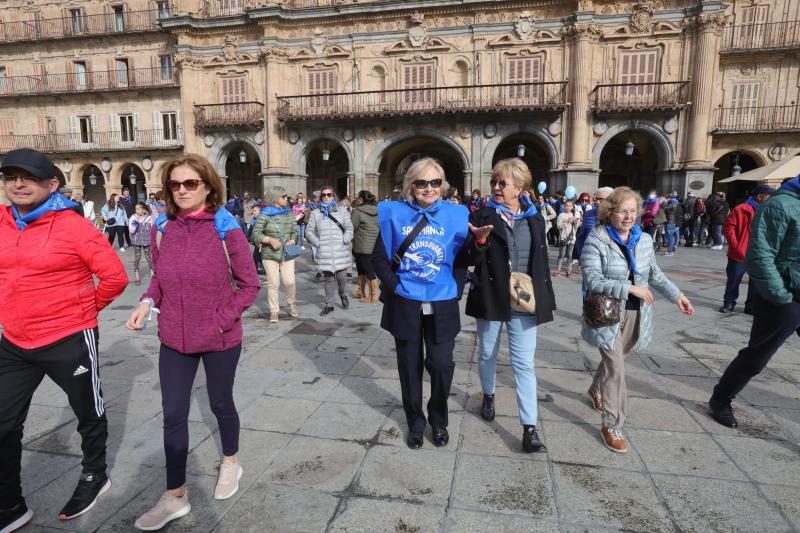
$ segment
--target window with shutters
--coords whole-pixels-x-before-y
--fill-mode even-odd
[[[131,142],[135,141],[134,118],[132,114],[122,114],[118,115],[120,138],[121,142]]]
[[[221,94],[223,103],[236,103],[246,101],[246,80],[244,76],[224,78],[221,81]]]
[[[119,32],[123,32],[125,29],[124,10],[123,6],[113,6],[113,15],[114,31]]]
[[[636,105],[645,105],[653,102],[657,93],[657,83],[659,79],[659,70],[658,65],[659,55],[657,50],[643,50],[641,51],[626,51],[621,53],[620,61],[619,82],[623,85],[619,91],[620,100],[619,104]]]
[[[160,56],[160,74],[162,82],[170,82],[174,81],[174,69],[172,57],[173,56],[167,55],[163,56]]]
[[[509,84],[507,96],[511,104],[536,103],[540,98],[540,86],[535,84],[541,82],[541,57],[521,57],[519,58],[509,58],[507,64],[507,70],[506,83]]]
[[[119,58],[115,60],[116,77],[118,85],[127,85],[129,80],[129,62],[127,58]]]
[[[218,2],[219,6],[220,15],[230,15],[241,14],[243,11],[243,0],[215,0]]]
[[[79,34],[83,32],[83,22],[82,13],[80,9],[70,9],[69,12],[72,34]]]
[[[178,140],[177,123],[177,114],[174,112],[161,112],[162,132],[162,136],[163,140]]]
[[[6,67],[0,67],[0,93],[10,92],[10,81],[8,77],[8,72]]]
[[[78,116],[78,121],[80,140],[82,144],[94,143],[94,135],[91,116]]]
[[[15,142],[13,136],[13,123],[11,117],[0,117],[0,150],[5,152],[15,148]]]
[[[738,30],[739,34],[739,46],[745,48],[760,48],[764,43],[765,31],[768,18],[769,5],[754,5],[754,6],[743,8],[742,11],[741,23]]]
[[[85,61],[78,61],[74,63],[75,77],[75,85],[80,88],[86,87],[87,83],[87,67]]]
[[[407,64],[403,66],[403,78],[404,100],[404,104],[415,105],[432,105],[434,100],[434,91],[430,90],[425,90],[435,86],[434,75],[434,63],[429,62],[425,63],[417,63]]]
[[[759,82],[746,82],[734,84],[731,93],[731,101],[728,114],[728,119],[731,125],[737,129],[751,129],[755,126],[754,122],[757,115],[758,109],[760,86]]]
[[[336,71],[333,69],[316,69],[308,71],[308,94],[313,95],[324,95],[336,92]],[[335,101],[333,96],[311,96],[309,105],[313,108],[328,108],[333,107]]]
[[[168,1],[159,1],[156,2],[158,14],[159,18],[168,18],[170,15],[170,7]]]

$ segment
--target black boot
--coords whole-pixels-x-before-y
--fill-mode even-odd
[[[342,307],[345,309],[349,308],[349,300],[347,296],[348,295],[342,294],[340,296]]]
[[[432,426],[432,438],[433,442],[436,447],[440,447],[446,445],[449,440],[449,435],[447,429],[443,427]]]
[[[713,419],[722,425],[730,428],[734,428],[738,427],[738,422],[735,417],[732,410],[731,404],[723,401],[717,400],[713,397],[709,401],[709,406],[711,410],[711,415]]]
[[[734,306],[730,304],[724,304],[723,306],[718,309],[718,312],[725,314],[732,312],[734,308]]]
[[[494,394],[490,395],[484,393],[483,402],[481,409],[481,417],[485,420],[490,421],[494,420],[495,416],[495,398]]]
[[[524,430],[522,439],[523,451],[527,453],[530,453],[542,451],[546,451],[546,447],[539,438],[535,425],[523,425]]]
[[[320,316],[324,316],[334,311],[334,307],[332,306],[327,306],[327,304],[321,312],[320,311]]]

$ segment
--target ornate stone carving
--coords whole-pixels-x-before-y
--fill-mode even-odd
[[[263,131],[259,131],[254,135],[253,140],[256,144],[260,146],[261,144],[262,146],[265,141],[265,137]]]
[[[593,124],[593,133],[597,136],[601,136],[608,130],[608,126],[607,122],[603,121],[598,121]]]
[[[598,24],[593,22],[591,23],[579,23],[573,24],[564,28],[563,33],[568,36],[573,36],[577,38],[596,38],[602,36],[603,32],[602,27]]]
[[[287,138],[290,144],[296,144],[300,137],[300,133],[293,129],[290,129],[288,132]]]
[[[496,124],[492,123],[491,123],[484,125],[484,135],[486,138],[490,138],[494,137],[497,133],[498,130]]]
[[[352,141],[354,137],[354,133],[352,129],[346,128],[348,129],[343,130],[342,134],[342,138],[347,142],[351,142]]]
[[[214,144],[215,140],[215,139],[214,135],[210,134],[208,134],[204,136],[203,140],[204,144],[206,147],[210,147]]]
[[[273,45],[274,46],[263,46],[259,48],[258,54],[259,58],[264,61],[271,59],[279,59],[286,58],[288,55],[285,49],[281,47]]]
[[[411,26],[408,32],[408,38],[412,47],[418,48],[423,46],[427,39],[427,28],[424,23],[424,15],[418,12],[414,12],[411,17]]]
[[[322,54],[327,44],[328,39],[321,28],[317,27],[313,29],[313,35],[310,41],[310,45],[312,49],[318,56]]]
[[[768,150],[768,155],[772,161],[780,161],[787,155],[788,149],[786,145],[782,143],[774,143]]]
[[[535,20],[529,11],[523,11],[520,15],[518,20],[514,24],[515,33],[523,40],[529,40],[536,32]]]
[[[669,118],[664,121],[663,128],[666,133],[671,134],[675,133],[678,129],[679,123],[677,115]]]
[[[723,13],[715,13],[713,14],[700,15],[695,17],[684,19],[683,25],[688,28],[694,28],[698,30],[720,31],[722,27],[727,24],[728,16]]]
[[[177,54],[174,59],[176,66],[179,68],[195,66],[202,66],[205,62],[204,58],[200,57],[188,52]]]
[[[227,61],[231,62],[237,60],[238,52],[238,38],[229,35],[224,38],[223,54],[223,58]]]
[[[461,138],[466,139],[470,138],[472,133],[471,127],[467,125],[463,124],[458,126],[458,132],[461,137]]]
[[[372,126],[365,128],[365,139],[370,142],[374,141],[376,139],[378,132],[376,127]]]
[[[562,125],[560,119],[554,121],[549,124],[547,130],[549,134],[553,137],[558,136],[562,131]]]
[[[632,33],[649,33],[651,29],[652,20],[654,12],[650,4],[642,2],[634,4],[631,12],[629,28]]]

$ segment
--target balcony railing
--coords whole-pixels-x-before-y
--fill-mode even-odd
[[[199,13],[201,17],[207,18],[240,15],[245,13],[245,0],[202,0],[200,4]]]
[[[263,127],[264,119],[264,105],[258,101],[217,104],[195,105],[195,117],[196,127],[201,128],[242,127],[252,127],[259,128]]]
[[[751,24],[728,26],[724,28],[721,46],[721,53],[727,53],[748,52],[758,50],[779,50],[800,47],[800,21],[795,20],[772,23]]]
[[[521,111],[545,110],[562,111],[566,105],[566,82],[481,85],[338,93],[278,97],[278,118],[283,121],[311,119],[381,117],[438,114],[473,113],[516,110]]]
[[[61,153],[140,150],[178,149],[183,146],[183,137],[180,129],[173,131],[160,130],[142,130],[103,132],[88,132],[57,134],[25,135],[10,135],[0,136],[0,153],[4,153],[14,149],[23,148],[32,148],[47,153]]]
[[[325,7],[337,5],[344,3],[346,3],[342,0],[288,0],[285,5],[290,8],[299,9],[308,8]]]
[[[715,109],[715,128],[713,133],[717,134],[734,133],[785,132],[795,132],[800,131],[800,106],[796,105],[786,106],[742,107],[719,108]]]
[[[117,34],[127,34],[160,30],[159,20],[173,15],[171,9],[136,11],[125,11],[120,18],[116,13],[108,13],[92,15],[79,15],[67,17],[47,19],[33,19],[26,21],[12,21],[0,23],[0,42],[12,42],[67,38],[98,35]]]
[[[0,78],[0,97],[7,96],[46,94],[56,94],[107,91],[163,87],[175,87],[180,86],[175,68],[156,68],[148,68],[106,71],[89,71],[82,73],[48,74],[37,76],[13,76],[5,78]]]
[[[671,111],[678,110],[690,104],[688,96],[688,81],[675,82],[630,83],[624,84],[598,84],[593,91],[595,95],[593,107],[594,111],[603,113],[612,112],[653,111]]]

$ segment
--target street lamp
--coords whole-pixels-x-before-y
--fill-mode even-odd
[[[247,155],[245,151],[243,150],[241,150],[238,155],[240,163],[244,164],[247,160]]]
[[[330,151],[327,146],[327,142],[326,141],[323,149],[322,152],[322,157],[323,161],[328,161],[330,158]]]
[[[95,186],[93,185],[97,185],[97,177],[94,173],[94,167],[92,167],[91,170],[90,176],[88,177],[90,185]]]
[[[523,158],[525,154],[526,150],[526,148],[523,144],[519,144],[517,147],[517,155],[519,158]]]
[[[626,143],[625,147],[624,152],[626,156],[632,156],[634,152],[635,147],[634,143],[630,140]]]
[[[131,186],[135,186],[136,184],[137,178],[134,172],[133,167],[130,167],[130,173],[128,177],[129,178],[129,182]]]
[[[731,168],[731,175],[733,176],[737,176],[741,174],[742,168],[739,164],[739,158],[738,153],[734,153],[734,163],[732,167]]]

